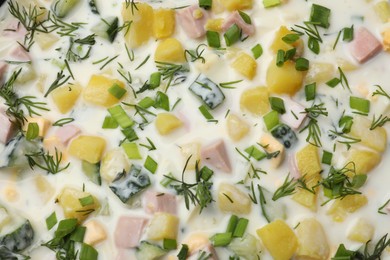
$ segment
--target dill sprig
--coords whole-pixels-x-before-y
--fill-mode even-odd
[[[34,153],[24,155],[27,157],[30,168],[32,169],[36,166],[48,172],[48,173],[55,174],[60,172],[68,168],[70,164],[71,163],[69,163],[63,167],[60,166],[63,157],[62,152],[59,152],[56,147],[55,150],[55,155],[52,155],[48,152],[44,153],[46,152],[41,151]]]
[[[187,66],[183,64],[177,64],[165,62],[162,62],[156,61],[156,65],[158,70],[161,74],[163,80],[168,80],[166,91],[168,88],[174,80],[176,76],[177,76],[184,73],[189,72],[189,70]]]
[[[66,60],[74,62],[78,62],[79,61],[84,60],[90,57],[90,53],[92,48],[90,45],[87,50],[87,51],[83,53],[83,50],[82,45],[85,45],[83,44],[74,44],[76,43],[74,39],[71,36],[70,38],[70,42],[69,47],[66,53]]]
[[[132,14],[134,14],[134,10],[138,10],[138,8],[136,2],[133,0],[125,0],[125,2],[126,8],[127,10],[130,5]]]
[[[352,137],[345,134],[344,133],[340,133],[336,131],[330,130],[330,136],[333,138],[341,138],[341,140],[337,140],[337,142],[342,144],[346,145],[348,150],[351,148],[351,145],[357,143],[361,142],[361,139]]]
[[[328,113],[325,107],[324,108],[324,103],[316,104],[312,103],[314,104],[309,108],[305,108],[305,110],[306,111],[302,112],[307,114],[309,118],[309,122],[308,123],[304,128],[300,130],[300,133],[306,130],[308,130],[308,134],[306,140],[309,143],[318,147],[321,147],[322,145],[320,137],[321,137],[321,130],[318,124],[318,120],[317,119],[320,115],[324,116],[328,116]]]
[[[373,130],[377,128],[378,127],[383,127],[386,123],[390,121],[390,118],[386,116],[383,116],[382,114],[376,119],[375,115],[374,115],[371,123],[370,130]]]
[[[288,174],[285,179],[282,185],[275,191],[273,195],[272,200],[276,201],[278,199],[287,196],[289,196],[295,193],[295,187],[297,186],[298,182],[293,177],[289,178],[290,176],[290,174]]]
[[[57,73],[57,77],[56,78],[50,86],[44,96],[45,97],[47,97],[52,91],[65,84],[71,77],[72,76],[68,76],[66,77],[62,69],[61,71]]]
[[[188,59],[187,56],[189,56],[190,60],[190,62],[194,62],[198,60],[199,60],[203,63],[205,63],[205,59],[202,55],[205,50],[205,46],[208,46],[205,44],[199,44],[195,50],[185,50],[184,53],[185,58],[188,63]]]
[[[71,37],[75,37],[76,36],[75,32],[81,28],[87,23],[78,22],[74,22],[68,23],[66,22],[54,15],[49,12],[47,21],[45,22],[50,22],[50,24],[49,25],[43,24],[45,29],[46,29],[46,33],[48,33],[56,31],[56,33],[62,37],[65,36]]]
[[[374,91],[376,92],[373,92],[372,96],[379,95],[381,95],[388,98],[389,99],[390,99],[390,95],[379,85],[374,85],[378,88]]]
[[[323,42],[318,30],[317,27],[318,24],[313,22],[306,21],[305,20],[304,25],[294,25],[297,27],[290,29],[294,32],[300,35],[302,35],[306,34],[308,37],[308,43],[307,43],[310,50],[314,52],[315,54],[319,54],[320,50],[320,43],[322,43]]]
[[[200,212],[210,204],[214,201],[210,190],[213,182],[209,181],[213,173],[209,168],[205,167],[199,170],[199,163],[197,160],[195,167],[195,173],[196,179],[195,183],[185,183],[184,178],[185,171],[190,160],[191,156],[187,159],[184,167],[182,173],[182,177],[180,181],[174,177],[167,175],[163,175],[172,181],[171,187],[174,188],[179,195],[183,195],[186,207],[189,211],[191,202],[194,206],[199,205],[200,207]]]

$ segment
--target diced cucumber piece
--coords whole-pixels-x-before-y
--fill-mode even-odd
[[[127,173],[124,171],[118,174],[112,183],[109,187],[118,197],[123,203],[127,203],[130,198],[134,196],[138,193],[142,191],[151,184],[150,179],[147,172],[145,172],[141,166],[132,164],[129,172]]]
[[[257,238],[250,234],[246,234],[241,238],[235,238],[229,243],[228,248],[241,258],[247,260],[257,260],[259,256],[258,255],[260,251],[259,241]]]
[[[197,96],[201,98],[201,99],[210,109],[214,109],[224,101],[225,97],[223,93],[220,89],[217,84],[212,81],[203,74],[200,74],[197,78],[191,85],[188,89],[192,92]]]
[[[0,168],[7,167],[23,168],[29,166],[27,158],[24,154],[29,154],[36,153],[41,151],[40,143],[36,141],[27,141],[22,134],[18,134],[12,139],[8,143],[0,154]]]
[[[66,16],[80,1],[81,0],[56,0],[52,2],[51,8],[54,13],[57,17],[62,18]]]
[[[118,25],[119,21],[118,17],[109,17],[105,19],[103,19],[90,30],[95,33],[97,35],[112,42],[113,42],[117,34],[118,30]]]
[[[141,241],[139,246],[137,247],[136,254],[136,258],[139,260],[154,260],[159,258],[160,257],[161,257],[167,253],[167,251],[160,247],[160,246],[152,244],[146,241]]]
[[[280,124],[273,128],[271,132],[274,137],[279,140],[280,140],[283,145],[287,148],[289,148],[297,142],[297,138],[293,130],[287,125],[283,124]]]
[[[95,164],[93,164],[83,160],[82,163],[82,169],[86,176],[94,183],[98,185],[101,185],[102,181],[101,182],[100,169],[100,162]]]
[[[15,230],[10,233],[0,237],[0,245],[3,245],[10,250],[14,252],[18,252],[23,250],[32,244],[34,237],[34,231],[28,219],[22,225]]]
[[[27,256],[26,256],[16,253],[13,252],[6,247],[7,246],[1,245],[0,248],[0,259],[5,260],[26,260],[31,258]]]
[[[260,205],[261,203],[261,210],[262,214],[266,219],[269,223],[277,219],[285,219],[286,217],[286,205],[279,201],[274,201],[272,200],[273,194],[269,191],[262,187],[261,186],[261,191],[262,199]]]
[[[88,1],[91,11],[93,12],[91,13],[98,14],[99,14],[98,7],[97,9],[96,1],[94,0],[90,0]]]

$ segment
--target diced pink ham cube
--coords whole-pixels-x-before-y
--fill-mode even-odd
[[[351,53],[354,57],[359,63],[363,63],[365,62],[380,52],[383,48],[380,41],[373,35],[370,31],[363,27],[361,27],[355,31],[354,35],[354,39],[351,43],[350,45],[350,49]]]
[[[20,39],[24,38],[27,32],[27,31],[23,25],[16,19],[13,20],[9,22],[9,23],[3,31],[2,34],[4,36],[16,39]]]
[[[66,125],[64,126],[59,128],[56,132],[56,134],[55,134],[64,145],[67,145],[71,139],[77,136],[81,131],[77,126],[71,125]]]
[[[302,176],[301,175],[297,166],[296,161],[295,155],[291,155],[291,153],[288,157],[288,167],[291,177],[293,177],[294,179],[298,179]]]
[[[206,31],[204,27],[209,17],[209,13],[203,9],[196,5],[193,5],[182,9],[177,12],[177,16],[180,24],[189,38],[198,38],[204,35],[205,35]],[[202,13],[201,17],[197,17],[197,12],[201,12]]]
[[[203,148],[201,152],[202,158],[204,161],[212,166],[216,167],[216,168],[226,172],[231,172],[231,166],[229,158],[226,150],[225,145],[223,140],[219,140]]]
[[[9,117],[3,112],[0,111],[0,142],[4,144],[8,143],[8,142],[14,135],[16,131],[16,129],[15,124],[11,122]]]
[[[115,259],[116,260],[138,260],[135,256],[133,250],[125,249],[120,249],[119,248],[118,253]]]
[[[247,35],[253,35],[255,32],[255,26],[252,24],[247,24],[243,19],[237,10],[228,16],[222,26],[222,29],[225,31],[235,24],[240,28],[241,28],[242,32]]]
[[[281,119],[282,121],[293,129],[296,130],[300,127],[307,116],[307,114],[305,113],[301,113],[305,111],[303,106],[296,102],[288,98],[283,98],[284,103],[286,111],[287,112],[281,115]]]
[[[133,248],[139,245],[140,239],[143,233],[147,220],[147,218],[126,216],[123,216],[119,218],[114,234],[115,245],[119,248]]]
[[[144,209],[146,213],[152,214],[156,212],[164,212],[169,213],[173,215],[177,215],[177,207],[176,196],[172,194],[166,193],[162,193],[154,191],[147,191],[145,194],[143,204]]]
[[[2,61],[0,61],[0,81],[2,80],[5,73],[8,67],[8,64]]]
[[[19,45],[17,45],[12,51],[10,54],[10,56],[18,61],[24,62],[31,61],[31,58],[27,51],[22,47]]]
[[[202,248],[201,248],[188,257],[187,260],[195,260],[199,259],[199,253],[201,252],[205,252],[206,256],[208,256],[208,258],[206,259],[213,260],[218,260],[219,258],[214,247],[210,244],[207,244],[207,245]]]

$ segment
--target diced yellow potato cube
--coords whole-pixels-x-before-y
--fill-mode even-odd
[[[229,11],[240,10],[247,9],[251,9],[253,4],[253,0],[220,0],[220,3]]]
[[[126,6],[127,4],[123,2],[122,9],[122,17],[124,22],[132,22],[129,31],[125,35],[125,40],[127,44],[130,48],[135,48],[140,46],[148,41],[152,37],[153,33],[153,19],[154,13],[152,7],[146,3],[137,2],[135,7],[130,5]]]
[[[190,255],[200,250],[206,246],[210,243],[209,238],[205,233],[192,233],[189,237],[184,240],[184,243],[188,245]]]
[[[103,241],[107,238],[107,235],[105,229],[101,223],[99,221],[95,220],[91,220],[84,224],[86,228],[86,230],[83,242],[92,246],[99,243]]]
[[[165,9],[159,8],[161,9],[154,10],[153,17],[154,20],[153,25],[153,34],[155,38],[160,39],[164,38],[169,37],[174,33],[175,27],[175,10],[171,9]]]
[[[245,53],[241,53],[234,61],[231,65],[236,71],[251,80],[256,74],[257,64],[255,59],[251,56]]]
[[[16,184],[12,184],[14,183],[7,185],[3,190],[5,199],[9,202],[16,202],[19,198],[19,194],[18,190],[15,185]]]
[[[240,103],[241,110],[242,109],[244,109],[256,115],[263,115],[267,113],[270,109],[269,98],[269,93],[267,88],[265,87],[255,87],[257,88],[252,88],[245,91],[241,94]]]
[[[192,142],[180,146],[182,155],[185,162],[190,158],[187,164],[186,170],[194,170],[196,165],[196,162],[200,163],[200,147],[201,147],[200,143],[196,142]]]
[[[60,112],[64,114],[70,111],[74,106],[82,90],[81,86],[77,84],[72,84],[74,85],[67,84],[69,85],[62,86],[56,89],[51,92],[51,95],[55,104]]]
[[[310,65],[309,70],[305,78],[306,82],[311,83],[316,82],[317,84],[328,81],[330,79],[334,78],[336,70],[335,66],[334,65],[330,63],[318,62],[311,62]]]
[[[367,117],[361,116],[356,115],[353,120],[353,124],[350,133],[351,136],[362,140],[360,143],[379,152],[383,152],[386,148],[387,144],[387,135],[386,130],[382,127],[378,127],[373,130],[370,130],[371,122]]]
[[[386,51],[390,51],[390,28],[389,28],[382,33],[383,37],[383,44],[384,48]]]
[[[322,170],[318,152],[318,147],[315,146],[310,144],[307,144],[306,146],[296,153],[296,161],[297,167],[301,175],[301,176],[305,176],[310,177],[319,174],[321,170]]]
[[[280,68],[276,64],[275,58],[270,64],[267,70],[266,80],[268,88],[270,93],[283,94],[294,95],[301,88],[304,77],[304,72],[295,70],[295,62],[290,60],[286,61]]]
[[[343,222],[348,213],[352,213],[356,211],[367,204],[368,201],[366,196],[361,194],[356,194],[352,195],[349,195],[341,199],[339,199],[335,200],[330,208],[327,213],[332,216],[333,221],[338,222]]]
[[[160,135],[167,135],[173,131],[174,130],[182,126],[182,121],[174,115],[170,113],[161,113],[159,114],[158,114],[155,120],[155,124],[158,131]]]
[[[316,174],[311,176],[305,176],[304,180],[306,185],[308,189],[314,189],[314,193],[307,190],[301,188],[297,188],[295,193],[292,195],[292,199],[303,206],[315,212],[317,210],[317,206],[318,192],[319,188],[314,186],[318,184],[319,181],[320,183],[321,177],[320,173]]]
[[[338,68],[339,66],[344,72],[348,71],[352,71],[357,69],[358,67],[357,65],[349,60],[343,59],[337,59]]]
[[[116,79],[112,79],[102,75],[92,75],[87,86],[84,90],[83,98],[87,101],[99,106],[109,107],[114,105],[120,101],[108,91],[114,85],[124,88],[125,87],[124,83]]]
[[[35,32],[34,36],[34,40],[35,40],[42,50],[46,50],[53,46],[54,44],[58,42],[60,38],[53,33],[47,33]]]
[[[287,51],[293,48],[297,48],[297,54],[304,51],[303,50],[303,43],[302,39],[299,39],[295,42],[291,44],[287,43],[286,42],[282,40],[282,38],[289,34],[295,34],[295,33],[289,30],[285,26],[281,26],[277,32],[276,31],[275,37],[271,45],[271,50],[275,53],[277,53],[279,49],[280,50]]]
[[[315,218],[308,218],[300,221],[296,229],[297,235],[299,242],[299,246],[297,252],[297,259],[325,260],[328,259],[329,254],[330,250],[326,235],[322,226]]]
[[[44,202],[48,202],[52,197],[54,194],[55,190],[53,186],[47,179],[47,178],[41,175],[37,175],[34,179],[35,184],[38,191],[40,195]]]
[[[23,131],[27,131],[29,122],[30,123],[37,123],[37,124],[39,128],[39,132],[38,136],[40,137],[44,137],[45,136],[47,131],[50,126],[50,121],[47,119],[39,117],[30,117],[32,118],[27,118],[27,120],[23,126]]]
[[[227,131],[230,138],[234,141],[238,141],[240,140],[247,135],[250,129],[249,125],[243,120],[237,116],[233,114],[230,113],[227,118]]]
[[[155,240],[161,240],[165,238],[168,239],[176,239],[178,230],[179,222],[179,218],[176,216],[168,213],[160,212],[156,212],[150,222],[148,229],[147,234],[148,239]]]
[[[374,234],[374,227],[368,220],[361,218],[359,218],[354,224],[353,226],[348,233],[347,237],[351,240],[358,242],[365,243],[370,240],[371,240]]]
[[[221,211],[230,212],[236,214],[249,214],[251,210],[251,201],[246,193],[243,192],[234,186],[226,183],[221,183],[218,188],[218,206]]]
[[[374,9],[377,15],[381,20],[384,23],[388,22],[390,18],[390,6],[388,2],[389,1],[379,1],[381,2],[377,2],[374,6]]]
[[[368,173],[378,165],[381,161],[381,156],[379,153],[369,150],[354,149],[350,149],[348,152],[349,155],[347,160],[353,162],[355,166],[355,170],[357,174],[366,174]]]
[[[224,19],[222,18],[216,18],[214,19],[208,19],[205,26],[205,29],[211,31],[221,32],[222,30],[222,26],[224,22]]]
[[[62,207],[64,214],[65,218],[76,218],[80,222],[86,219],[89,215],[100,207],[99,202],[96,198],[89,193],[77,189],[66,187],[62,191],[58,197],[58,204]],[[93,202],[89,204],[83,206],[79,200],[90,196],[93,198]]]
[[[106,144],[106,140],[100,137],[96,136],[91,136],[81,135],[72,140],[69,146],[68,150],[70,154],[80,159],[88,162],[93,164],[99,162],[101,158],[105,148]]]
[[[176,62],[181,63],[185,61],[184,50],[183,46],[182,46],[181,42],[174,38],[168,38],[166,39],[161,41],[157,46],[154,57],[154,60],[160,62]]]
[[[123,171],[129,172],[128,171],[130,170],[130,166],[131,166],[126,156],[122,150],[118,148],[111,150],[104,154],[101,161],[100,169],[100,173],[101,177],[109,183],[113,181],[117,175],[119,173]]]
[[[289,260],[293,256],[296,251],[298,247],[298,241],[296,236],[292,229],[282,220],[278,219],[264,226],[256,231],[263,243],[272,256],[274,260]]]
[[[276,139],[271,135],[269,134],[265,134],[261,137],[260,142],[260,144],[264,149],[267,153],[274,154],[274,155],[271,160],[271,163],[272,167],[276,168],[280,166],[280,165],[283,161],[285,156],[285,147]]]

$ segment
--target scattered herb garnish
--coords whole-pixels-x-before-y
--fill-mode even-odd
[[[196,62],[194,61],[199,60],[203,63],[205,63],[205,59],[202,55],[205,50],[205,44],[199,44],[195,50],[185,50],[184,54],[185,56],[186,61],[188,62],[188,60],[187,56],[191,57],[190,58],[190,62]]]
[[[32,169],[36,166],[48,172],[48,173],[55,174],[60,172],[68,168],[70,164],[71,163],[69,163],[63,167],[61,167],[61,162],[63,157],[62,152],[59,152],[56,147],[55,150],[55,155],[51,155],[48,151],[46,153],[42,151],[30,154],[26,154],[25,156],[27,157],[30,168]]]
[[[52,91],[65,84],[71,77],[72,76],[68,76],[66,77],[62,69],[61,71],[57,73],[57,77],[50,86],[46,93],[45,93],[44,97],[47,97]]]
[[[318,147],[322,146],[321,139],[320,140],[321,134],[321,130],[318,124],[318,122],[317,118],[321,115],[325,116],[329,115],[323,103],[317,104],[312,103],[314,104],[309,108],[305,108],[305,111],[302,113],[307,113],[309,120],[308,124],[302,129],[299,131],[302,132],[308,129],[308,135],[306,139],[306,141]]]

